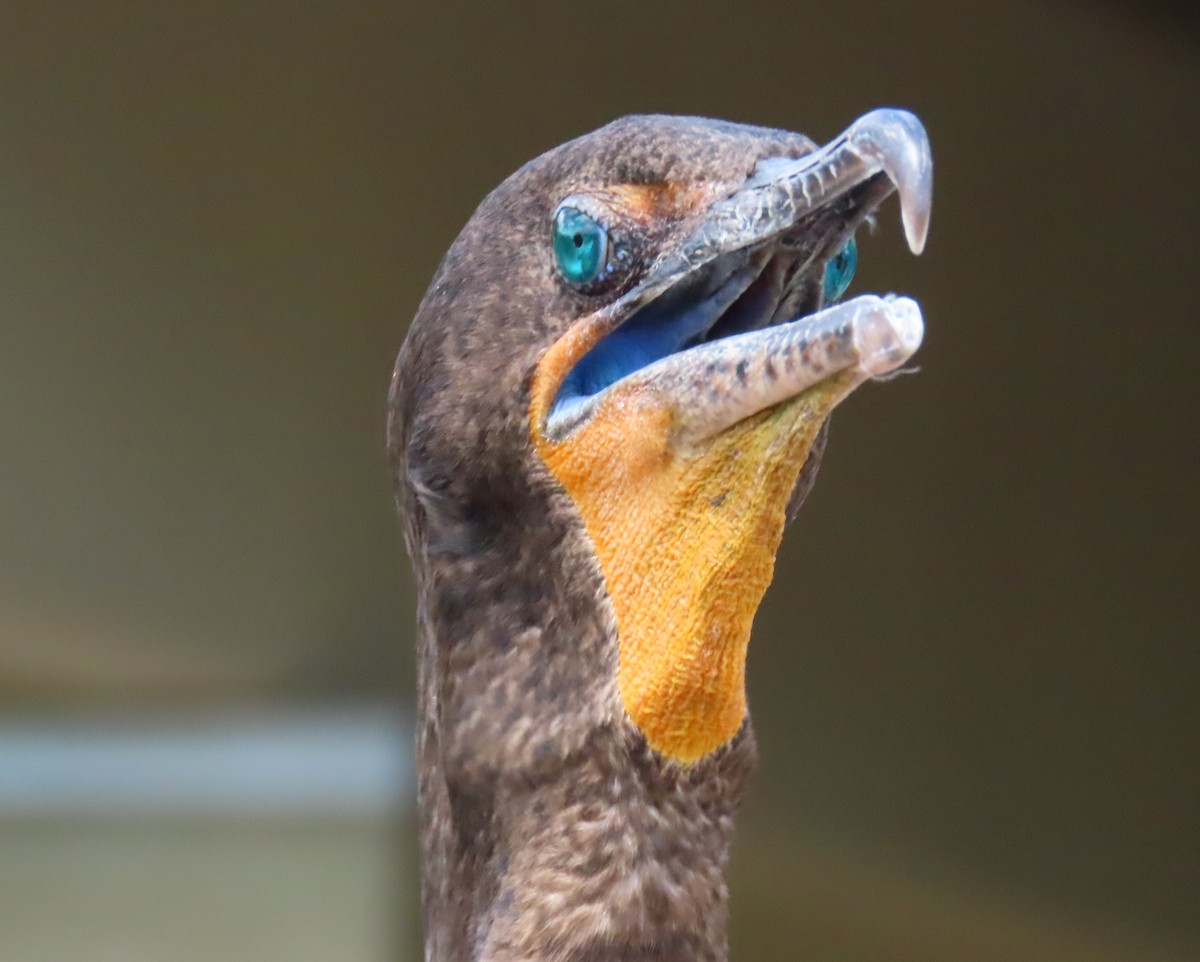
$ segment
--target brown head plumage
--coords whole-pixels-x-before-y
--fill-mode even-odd
[[[734,809],[755,759],[742,682],[750,620],[766,586],[788,505],[812,480],[813,452],[830,409],[863,380],[898,367],[920,343],[920,315],[911,301],[862,297],[825,310],[829,264],[843,253],[855,227],[898,186],[910,242],[919,249],[928,215],[928,147],[912,115],[877,110],[820,151],[801,135],[693,118],[631,116],[564,145],[525,165],[485,199],[444,257],[399,357],[392,389],[390,441],[419,593],[419,752],[427,957],[433,960],[724,959],[725,873]]]

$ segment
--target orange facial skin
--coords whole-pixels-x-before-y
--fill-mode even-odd
[[[824,418],[859,379],[848,373],[836,376],[769,410],[758,412],[705,441],[684,444],[677,429],[687,421],[690,398],[670,397],[650,383],[613,386],[588,419],[559,441],[546,437],[541,428],[564,376],[601,335],[593,318],[584,318],[553,346],[536,367],[532,386],[531,435],[536,451],[578,507],[592,541],[616,617],[618,636],[618,688],[628,716],[658,752],[683,764],[696,761],[734,737],[746,716],[745,661],[753,617],[771,579],[789,498]]]

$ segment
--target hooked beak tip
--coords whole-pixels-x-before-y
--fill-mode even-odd
[[[918,255],[923,251],[928,232],[932,203],[933,173],[932,154],[927,134],[920,120],[912,112],[891,108],[883,108],[872,111],[860,118],[850,127],[845,136],[849,146],[865,163],[883,171],[895,185],[899,195],[902,221],[906,239],[911,251]]]

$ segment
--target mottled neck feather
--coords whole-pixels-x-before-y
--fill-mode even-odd
[[[513,518],[504,530],[472,531],[469,522],[420,507],[409,518],[420,591],[420,726],[418,755],[423,837],[423,901],[428,961],[563,962],[569,961],[718,962],[726,958],[727,868],[734,811],[756,756],[748,725],[725,747],[686,768],[653,752],[625,716],[617,689],[614,621],[596,563],[574,509],[566,499],[549,494],[486,516]]]

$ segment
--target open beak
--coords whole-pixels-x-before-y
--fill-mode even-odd
[[[914,253],[923,248],[930,215],[932,168],[928,138],[916,117],[899,110],[877,110],[861,118],[832,143],[803,156],[762,160],[743,182],[700,205],[637,285],[610,304],[579,320],[537,361],[531,386],[530,429],[534,447],[582,517],[611,602],[618,634],[617,686],[625,711],[655,750],[688,764],[732,739],[745,718],[744,668],[751,623],[768,584],[791,505],[806,491],[828,413],[860,383],[897,369],[918,349],[924,331],[920,308],[910,298],[866,295],[835,303],[845,284],[830,284],[828,270],[850,246],[854,230],[890,194],[898,191],[906,237]]]
[[[568,335],[560,346],[578,357],[549,358],[558,377],[541,379],[540,428],[546,438],[560,441],[604,407],[630,395],[650,395],[671,413],[679,441],[699,441],[843,373],[841,398],[857,383],[896,370],[914,354],[923,339],[923,318],[917,302],[905,297],[864,295],[824,307],[821,281],[827,261],[889,194],[898,192],[905,235],[911,250],[919,255],[925,244],[932,202],[932,158],[925,130],[914,114],[883,108],[863,116],[832,142],[802,157],[763,159],[739,189],[711,205],[689,235],[663,255],[637,286]]]

